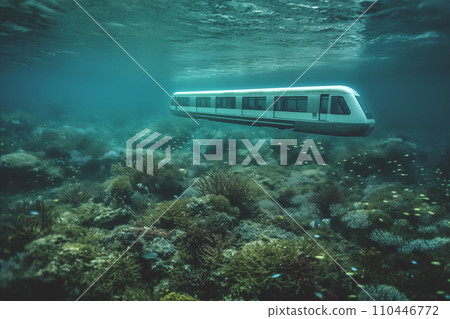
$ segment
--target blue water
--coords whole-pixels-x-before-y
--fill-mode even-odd
[[[370,5],[370,1],[216,1],[176,1],[168,5],[163,1],[111,1],[104,3],[81,1],[81,5],[169,92],[188,90],[281,87],[288,86]],[[168,97],[117,46],[73,1],[28,1],[21,4],[3,0],[1,18],[1,108],[8,109],[24,108],[37,114],[50,103],[57,103],[75,112],[96,112],[106,115],[112,112],[130,111],[168,114]],[[441,1],[379,1],[298,82],[296,86],[339,84],[348,85],[360,92],[375,113],[380,130],[385,129],[446,133],[446,94],[449,66],[449,4]]]

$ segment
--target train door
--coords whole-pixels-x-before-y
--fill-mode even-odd
[[[327,94],[323,94],[320,96],[319,115],[319,120],[322,121],[326,121],[327,119],[328,110],[329,102],[329,95]]]

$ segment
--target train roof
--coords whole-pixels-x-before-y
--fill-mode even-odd
[[[349,87],[345,86],[312,86],[310,87],[302,87],[280,88],[275,88],[253,89],[225,90],[198,91],[175,92],[174,95],[183,94],[189,95],[202,94],[218,94],[241,93],[281,93],[286,91],[291,93],[291,91],[309,93],[324,92],[343,93],[358,94],[355,90]]]

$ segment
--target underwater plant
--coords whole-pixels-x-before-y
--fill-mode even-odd
[[[128,202],[129,201],[132,194],[132,187],[129,178],[125,176],[119,176],[114,179],[110,187],[110,192],[111,194],[114,198],[124,202]]]
[[[40,199],[35,201],[25,201],[10,208],[7,214],[3,219],[1,227],[4,228],[8,235],[9,240],[9,244],[12,250],[22,250],[25,244],[28,243],[42,235],[47,234],[51,229],[57,217],[55,207],[48,203]]]
[[[68,203],[75,207],[76,207],[88,201],[97,195],[101,192],[101,185],[90,182],[86,182],[80,183],[76,182],[63,186],[59,192],[59,196],[63,202]]]
[[[191,211],[189,207],[189,203],[193,200],[191,198],[183,197],[178,199],[170,201],[166,201],[159,204],[152,214],[148,215],[152,224],[160,215],[161,217],[159,221],[161,226],[170,228],[173,227],[178,227],[185,228],[192,224],[192,220]],[[149,210],[150,212],[153,210]]]
[[[326,216],[331,216],[330,206],[334,204],[344,204],[345,202],[344,196],[340,188],[333,184],[328,185],[319,185],[316,191],[312,197],[312,202],[316,203],[322,214]]]
[[[204,196],[209,194],[222,195],[228,199],[231,205],[241,207],[247,202],[253,201],[253,197],[250,186],[246,180],[242,179],[239,175],[235,174],[231,171],[224,171],[219,169],[208,172],[198,180],[196,187],[200,195]]]
[[[167,294],[160,298],[160,301],[196,301],[198,300],[187,294],[180,293],[174,292],[168,292]]]
[[[165,199],[173,198],[173,196],[181,194],[184,189],[183,184],[185,177],[184,172],[185,170],[174,165],[168,165],[161,169],[155,171],[153,175],[146,174],[146,162],[143,163],[143,172],[131,167],[125,166],[121,163],[116,163],[111,166],[111,171],[114,175],[127,177],[133,187],[140,185],[144,188],[149,189],[147,190],[161,196]]]
[[[122,300],[122,295],[126,293],[127,288],[139,287],[142,281],[141,266],[135,257],[131,255],[127,255],[117,260],[117,261],[105,275],[101,277],[99,281],[93,286],[91,290],[87,292],[85,299],[92,300]],[[96,279],[99,273],[90,272],[83,280],[87,287]],[[107,266],[111,261],[102,260],[102,263]]]
[[[222,212],[232,217],[239,217],[240,212],[238,207],[234,206],[231,205],[229,201],[225,196],[221,195],[216,195],[212,194],[207,196],[207,205],[211,206],[212,209],[217,212]]]
[[[292,206],[292,201],[291,203],[292,198],[298,194],[299,192],[296,188],[292,187],[289,186],[289,187],[284,188],[280,195],[277,198],[278,203],[282,206],[284,207],[288,207]]]
[[[199,220],[197,224],[202,228],[209,233],[214,234],[220,234],[222,235],[227,233],[232,230],[233,227],[236,223],[236,219],[223,212],[213,212]]]

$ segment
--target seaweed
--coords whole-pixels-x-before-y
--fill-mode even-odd
[[[312,201],[318,205],[318,207],[324,216],[331,216],[330,206],[338,204],[345,204],[345,199],[343,194],[340,188],[333,184],[328,185],[319,185],[315,193],[312,197]]]
[[[11,251],[21,251],[25,245],[38,237],[49,233],[54,223],[57,218],[57,214],[54,207],[43,200],[39,199],[35,201],[24,201],[20,204],[15,205],[13,208],[9,209],[8,215],[4,217],[1,227],[4,228],[8,236],[8,246]]]
[[[77,182],[66,185],[60,189],[59,194],[60,197],[63,202],[68,203],[75,207],[76,207],[88,201],[100,193],[101,189],[100,185],[90,182],[85,182],[81,183]]]
[[[222,195],[227,198],[232,206],[240,207],[241,211],[246,208],[244,204],[253,202],[254,198],[249,183],[238,175],[233,173],[232,171],[224,171],[219,169],[208,172],[198,180],[196,187],[200,195],[204,196],[209,194],[218,195]]]

